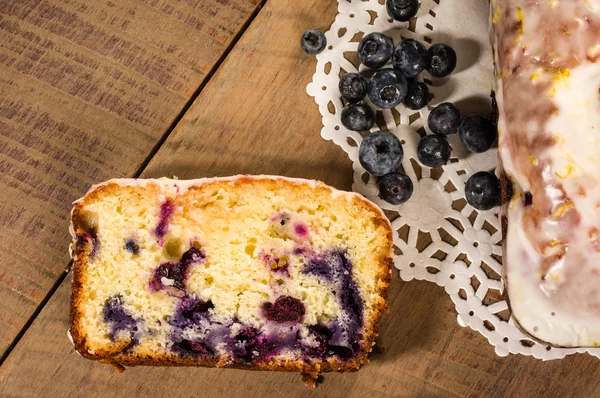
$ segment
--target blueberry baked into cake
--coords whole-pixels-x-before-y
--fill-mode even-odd
[[[507,291],[513,318],[530,336],[553,345],[569,347],[590,347],[600,345],[600,59],[600,0],[492,0],[492,19],[499,117],[499,154],[504,171],[512,183],[512,194],[502,214],[504,241],[504,260]],[[510,195],[506,184],[504,192]]]
[[[167,179],[148,180],[118,179],[96,186],[74,205],[72,220],[74,275],[71,303],[71,333],[75,349],[85,357],[116,365],[196,365],[271,370],[300,371],[308,384],[313,384],[319,372],[356,370],[368,361],[367,356],[372,349],[382,314],[387,310],[386,294],[391,274],[391,224],[374,204],[356,194],[338,191],[320,182],[263,176],[238,176],[234,177],[182,181]]]

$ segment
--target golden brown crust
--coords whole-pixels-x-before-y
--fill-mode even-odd
[[[352,204],[367,210],[374,215],[372,221],[375,225],[386,229],[385,236],[386,244],[379,247],[377,270],[379,294],[382,299],[373,310],[371,318],[365,322],[370,328],[365,330],[364,343],[364,351],[351,361],[342,361],[332,358],[326,361],[310,363],[274,360],[259,364],[246,366],[226,363],[199,357],[183,357],[173,353],[166,353],[157,358],[152,352],[123,354],[122,352],[131,342],[127,340],[114,343],[104,349],[97,349],[92,353],[86,340],[82,323],[83,315],[82,310],[83,288],[86,284],[88,261],[88,257],[94,248],[91,240],[79,238],[89,233],[92,227],[83,210],[87,204],[103,196],[116,194],[123,189],[136,189],[136,186],[121,186],[117,180],[96,187],[75,204],[72,212],[73,238],[72,254],[73,260],[73,280],[71,294],[70,329],[75,349],[84,357],[112,365],[120,369],[124,366],[190,366],[225,367],[252,370],[267,370],[300,372],[306,384],[314,386],[318,373],[356,371],[363,365],[369,362],[368,356],[378,335],[381,318],[389,309],[387,302],[387,293],[392,273],[391,249],[393,244],[393,236],[391,226],[384,214],[371,202],[359,195],[352,194]],[[197,186],[190,186],[189,190],[218,188],[224,184],[233,184],[236,188],[247,184],[260,185],[265,189],[283,189],[304,190],[310,185],[306,181],[281,178],[265,178],[250,176],[241,176],[233,179],[215,179],[204,182]],[[330,194],[338,191],[318,181],[312,189]],[[151,183],[144,185],[145,189],[158,190],[159,186]]]

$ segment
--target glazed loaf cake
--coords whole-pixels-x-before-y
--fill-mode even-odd
[[[377,207],[357,194],[342,192],[315,181],[263,176],[239,176],[235,177],[181,181],[168,179],[146,180],[125,179],[109,181],[95,187],[74,205],[72,216],[72,255],[74,262],[71,307],[71,334],[76,350],[85,357],[116,365],[197,365],[301,372],[308,383],[313,383],[320,372],[356,370],[368,361],[381,317],[387,308],[385,299],[391,272],[392,233],[389,222]]]
[[[512,183],[513,196],[503,210],[504,244],[504,266],[508,296],[513,318],[529,336],[556,346],[581,347],[599,346],[600,342],[600,66],[600,1],[596,0],[492,0],[492,9],[499,118],[499,154],[504,171]]]

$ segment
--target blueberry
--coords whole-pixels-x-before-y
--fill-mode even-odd
[[[402,102],[406,96],[408,89],[408,83],[403,74],[391,69],[383,69],[376,72],[369,81],[368,86],[368,95],[371,101],[377,106],[388,109],[396,106]]]
[[[428,125],[431,131],[436,134],[447,135],[453,134],[457,132],[460,122],[460,112],[454,104],[450,103],[442,103],[431,111],[428,117]]]
[[[352,103],[357,102],[361,100],[366,96],[367,92],[367,81],[364,77],[357,73],[347,73],[339,80],[339,90],[342,97],[348,101]]]
[[[405,39],[398,44],[394,50],[392,58],[392,62],[393,68],[403,73],[406,78],[414,78],[426,68],[428,64],[428,52],[424,45],[417,41],[412,39]]]
[[[106,301],[103,308],[103,322],[110,324],[110,330],[109,335],[111,340],[114,341],[117,335],[120,331],[127,330],[131,331],[132,336],[138,322],[125,310],[122,295],[115,295]]]
[[[393,43],[391,38],[381,33],[376,32],[364,36],[360,41],[358,47],[358,56],[362,64],[369,68],[378,68],[384,66],[392,56],[393,48]]]
[[[428,66],[427,70],[431,76],[438,78],[446,77],[447,76],[454,71],[457,63],[457,59],[456,54],[453,48],[446,44],[435,44],[430,47],[428,51]]]
[[[524,203],[523,203],[525,207],[531,206],[533,203],[533,197],[531,193],[529,192],[525,192],[524,199]],[[513,195],[509,196],[507,197],[513,197],[511,196]],[[512,188],[511,186],[511,190],[512,192]]]
[[[200,249],[193,247],[192,247],[182,255],[181,259],[181,263],[188,264],[196,263],[201,261],[205,258],[205,254]]]
[[[398,21],[405,22],[416,16],[419,6],[418,0],[386,0],[386,8],[389,16]]]
[[[467,202],[476,209],[481,210],[488,210],[496,206],[500,203],[500,184],[498,179],[494,174],[487,172],[477,172],[468,179],[465,188],[465,194]]]
[[[262,306],[267,319],[272,320],[278,323],[289,322],[299,322],[305,314],[305,306],[300,300],[290,296],[281,296],[276,299],[274,303],[266,303]]]
[[[508,176],[504,173],[503,174],[502,172],[500,182],[501,180],[501,193],[502,191],[501,200],[504,201],[509,201],[512,199],[513,195],[513,187],[512,182]],[[526,203],[528,193],[526,191],[525,196],[525,206],[527,206],[527,201]],[[531,195],[530,192],[529,195]],[[503,203],[505,202],[500,202]]]
[[[337,252],[333,252],[309,257],[307,262],[302,271],[303,274],[309,274],[314,275],[327,281],[328,282],[332,282],[339,277],[338,273],[342,267],[342,257]]]
[[[450,146],[445,137],[440,135],[427,135],[420,140],[417,149],[417,157],[422,164],[429,167],[439,167],[446,164],[449,160],[451,152]]]
[[[176,290],[183,291],[185,290],[185,282],[189,276],[189,264],[180,262],[167,262],[159,265],[154,271],[154,273],[150,283],[151,288],[155,291],[160,290],[171,287]]]
[[[302,35],[301,42],[302,49],[309,55],[315,55],[323,51],[327,45],[327,41],[324,33],[316,29],[312,29],[307,31]]]
[[[383,176],[395,171],[401,164],[403,157],[403,150],[399,139],[390,132],[380,132],[371,133],[362,140],[359,150],[359,159],[360,163],[365,169],[369,173],[376,176]]]
[[[459,126],[458,131],[459,137],[461,141],[470,152],[481,153],[486,151],[491,148],[497,137],[497,129],[491,121],[491,120],[479,114],[475,114],[464,117]]]
[[[255,347],[254,346],[251,353],[254,361],[262,362],[263,361],[267,361],[274,356],[278,355],[282,350],[290,347],[286,347],[286,341],[282,339],[277,335],[273,336],[269,336],[259,339],[259,341]]]
[[[185,297],[180,303],[180,307],[171,321],[172,324],[182,327],[200,323],[200,321],[206,317],[209,310],[214,308],[213,303],[209,300],[206,302],[196,297]]]
[[[132,254],[136,255],[140,253],[140,248],[138,244],[132,239],[128,239],[125,243],[125,249],[131,253]]]
[[[370,129],[374,125],[375,119],[375,114],[371,107],[365,104],[349,104],[342,110],[341,117],[341,123],[348,129],[354,131],[365,131]]]
[[[407,201],[411,196],[413,192],[413,182],[405,173],[390,173],[382,178],[379,184],[379,197],[389,203],[395,205],[401,204]]]
[[[154,232],[158,238],[162,238],[167,234],[170,218],[173,214],[175,210],[175,206],[170,200],[166,200],[161,204],[159,218],[159,222]]]
[[[236,343],[233,348],[233,352],[234,356],[240,363],[245,364],[251,363],[253,356],[253,352],[259,345],[261,340],[263,339],[258,329],[250,326],[243,325],[240,331],[235,337]]]
[[[428,87],[425,83],[419,82],[410,82],[408,86],[408,90],[407,95],[404,100],[404,103],[407,108],[413,110],[419,110],[423,108],[428,104],[429,98],[429,91]]]
[[[313,339],[317,343],[313,346],[302,346],[303,350],[311,357],[315,357],[319,358],[324,356],[327,351],[328,346],[328,342],[332,335],[332,333],[327,327],[323,325],[317,324],[318,325],[309,326],[309,332]]]

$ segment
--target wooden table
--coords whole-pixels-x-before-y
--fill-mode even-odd
[[[111,367],[79,358],[67,338],[70,276],[65,270],[68,263],[68,219],[71,202],[83,194],[91,184],[110,178],[130,176],[191,178],[242,173],[278,174],[318,179],[339,188],[350,189],[352,172],[348,158],[337,146],[320,138],[321,119],[315,104],[303,91],[314,70],[314,59],[303,54],[298,46],[301,33],[308,28],[328,29],[337,9],[336,1],[309,0],[0,0],[0,281],[0,395],[19,396],[273,396],[381,397],[386,396],[600,396],[600,361],[585,354],[550,363],[520,356],[499,357],[481,335],[457,325],[454,307],[444,290],[426,282],[402,283],[395,272],[390,291],[391,313],[385,318],[380,339],[387,351],[358,373],[326,375],[324,384],[313,391],[303,386],[299,375],[204,368],[134,368],[117,375]]]

